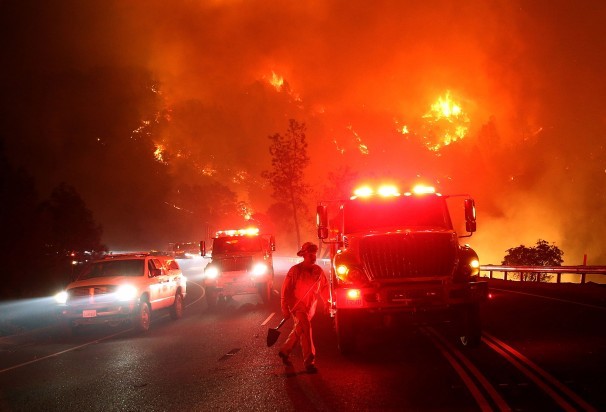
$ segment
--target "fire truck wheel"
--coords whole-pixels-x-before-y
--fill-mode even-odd
[[[175,296],[175,300],[172,306],[171,305],[170,314],[171,318],[174,320],[180,319],[183,315],[183,298],[182,294],[178,292]]]
[[[217,305],[218,295],[216,289],[213,287],[207,287],[205,293],[206,300],[208,309],[210,310],[214,310],[215,309]]]
[[[263,283],[258,283],[257,286],[258,292],[264,304],[266,304],[266,305],[270,303],[271,297],[272,286],[270,282],[265,282]]]
[[[459,326],[459,339],[462,346],[467,347],[476,347],[480,344],[482,332],[480,314],[479,304],[475,303],[473,304],[468,304],[462,305],[458,308]]]
[[[133,317],[133,323],[136,330],[140,332],[145,332],[150,329],[151,319],[151,313],[149,303],[146,301],[141,301],[136,310]]]
[[[335,317],[335,325],[339,350],[344,355],[350,355],[355,349],[356,338],[355,319],[355,314],[342,310],[337,310]]]

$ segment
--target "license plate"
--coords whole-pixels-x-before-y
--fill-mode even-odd
[[[96,311],[97,310],[83,310],[83,317],[86,318],[96,317],[97,316]]]

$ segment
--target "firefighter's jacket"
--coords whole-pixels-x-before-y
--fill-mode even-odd
[[[282,287],[281,302],[281,307],[282,313],[286,316],[291,312],[306,312],[310,319],[315,313],[318,295],[323,299],[326,306],[328,298],[328,283],[323,269],[318,264],[313,264],[310,270],[305,268],[304,261],[293,266],[287,274]]]

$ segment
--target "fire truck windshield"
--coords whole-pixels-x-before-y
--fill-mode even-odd
[[[257,252],[262,250],[262,238],[255,236],[252,237],[248,236],[236,236],[232,237],[218,237],[213,240],[213,254],[219,254],[239,252]]]
[[[344,233],[362,232],[380,229],[398,229],[410,227],[429,227],[443,229],[452,229],[452,224],[449,217],[447,205],[442,197],[430,195],[431,196],[405,196],[375,199],[357,199],[347,202],[344,206],[343,211]]]

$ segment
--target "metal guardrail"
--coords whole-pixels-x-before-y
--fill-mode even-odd
[[[606,266],[524,266],[511,266],[489,265],[480,265],[480,272],[489,272],[489,278],[493,279],[493,272],[502,272],[505,280],[507,280],[507,274],[512,272],[517,273],[551,273],[556,274],[556,283],[561,283],[561,274],[580,274],[580,283],[582,284],[586,283],[586,274],[595,274],[606,275]],[[537,276],[536,282],[540,282],[540,276]],[[522,280],[523,276],[520,276],[520,280]]]

